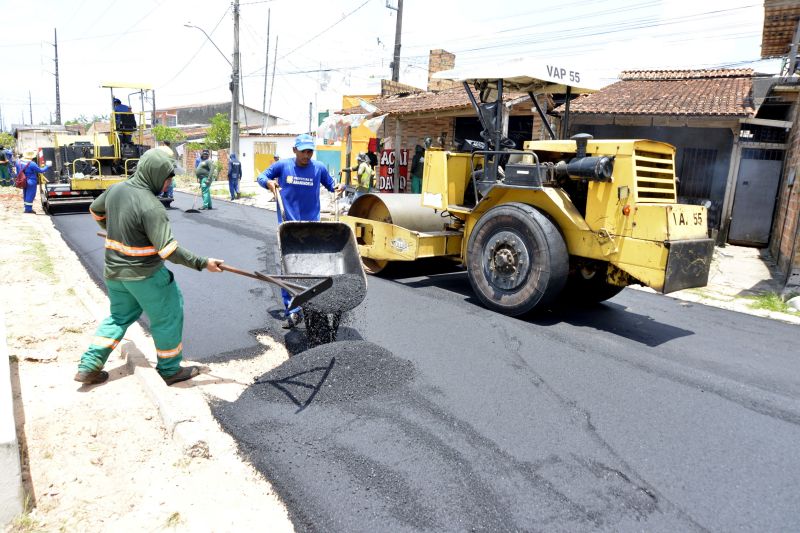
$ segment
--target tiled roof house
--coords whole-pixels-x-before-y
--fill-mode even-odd
[[[753,69],[703,69],[699,70],[639,70],[621,72],[618,81],[593,94],[578,97],[570,102],[570,134],[585,132],[600,138],[645,138],[667,142],[676,147],[676,169],[679,180],[679,194],[683,202],[709,205],[709,229],[719,233],[718,242],[725,239],[726,221],[729,217],[731,181],[734,177],[738,163],[738,137],[742,121],[750,120],[756,115],[752,100]]]
[[[596,93],[579,98],[571,102],[570,112],[574,115],[617,115],[695,117],[753,117],[754,111],[751,100],[751,94],[753,73],[752,69],[717,69],[705,70],[623,71],[620,75],[620,80]]]

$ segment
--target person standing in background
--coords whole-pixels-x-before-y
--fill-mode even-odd
[[[237,159],[236,154],[232,153],[230,156],[228,172],[229,190],[232,201],[240,197],[239,187],[242,171],[241,163]]]
[[[424,159],[425,149],[420,145],[416,145],[415,149],[415,153],[412,159],[410,172],[411,176],[411,192],[417,194],[421,193],[422,187],[422,181],[424,166]]]
[[[33,208],[33,202],[35,198],[38,186],[39,174],[45,172],[50,168],[49,163],[41,169],[33,160],[36,156],[36,152],[32,150],[24,152],[22,160],[18,161],[17,167],[18,171],[23,171],[26,177],[26,184],[23,190],[24,213],[36,214]]]
[[[12,175],[13,167],[11,162],[4,147],[0,146],[0,186],[8,186],[12,185]]]
[[[199,183],[203,201],[203,206],[199,209],[204,210],[209,210],[213,209],[210,188],[213,181],[213,165],[210,159],[210,154],[208,150],[203,150],[201,157],[201,161],[195,170],[195,173]]]

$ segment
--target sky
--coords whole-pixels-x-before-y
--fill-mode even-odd
[[[777,73],[780,62],[760,60],[763,0],[564,0],[555,3],[538,0],[403,0],[400,82],[426,88],[429,49],[442,48],[456,54],[456,68],[523,57],[575,65],[603,84],[613,83],[621,71],[634,69],[751,68],[764,73]],[[233,9],[230,0],[0,0],[0,10],[24,22],[4,25],[0,45],[6,74],[0,78],[0,111],[6,131],[11,124],[48,122],[55,117],[54,30],[58,32],[59,73],[62,120],[110,113],[109,92],[99,86],[107,81],[148,83],[154,87],[157,107],[230,101],[229,85],[233,47]],[[240,0],[240,45],[244,103],[293,123],[308,124],[310,111],[340,110],[342,94],[378,94],[381,78],[390,79],[397,15],[395,0]],[[269,20],[269,69],[264,94]]]

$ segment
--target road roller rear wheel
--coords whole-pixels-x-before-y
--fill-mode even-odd
[[[508,203],[490,209],[478,221],[470,235],[468,246],[467,270],[470,282],[477,296],[486,307],[510,316],[519,316],[537,307],[549,304],[559,295],[564,287],[569,271],[569,258],[565,242],[555,225],[542,213],[529,205],[518,203]]]
[[[361,257],[362,264],[366,273],[372,275],[377,275],[386,268],[389,263],[389,260],[378,260],[370,258],[365,257]]]

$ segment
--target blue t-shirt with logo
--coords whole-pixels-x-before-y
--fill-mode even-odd
[[[267,188],[267,180],[277,180],[279,186],[287,221],[320,221],[320,184],[333,193],[335,189],[334,182],[325,165],[315,160],[310,160],[308,165],[304,167],[296,166],[296,159],[281,159],[259,175],[258,180],[260,186]],[[282,222],[280,212],[278,212],[278,220]]]

